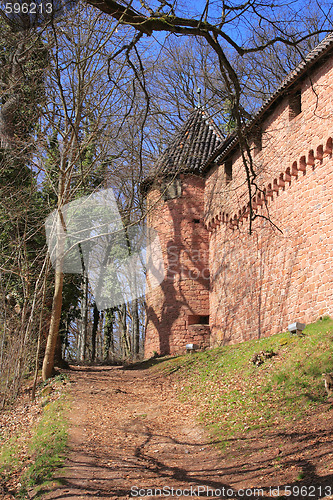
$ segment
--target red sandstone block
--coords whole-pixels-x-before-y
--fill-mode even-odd
[[[318,265],[321,248],[316,248],[324,244],[318,235],[322,231],[333,233],[333,225],[326,222],[331,219],[330,202],[332,195],[333,164],[331,159],[327,158],[324,169],[318,165],[313,175],[311,170],[304,176],[292,180],[291,187],[287,186],[284,192],[279,191],[279,197],[270,202],[270,214],[283,228],[284,224],[290,225],[290,234],[298,239],[277,239],[270,236],[264,244],[264,253],[270,260],[269,265],[265,261],[269,278],[262,280],[261,286],[265,285],[266,301],[265,316],[270,317],[275,326],[269,333],[282,327],[278,317],[281,312],[281,297],[288,297],[288,309],[290,313],[300,313],[305,306],[311,311],[318,310],[318,299],[313,297],[314,285],[313,277],[318,276],[332,269],[333,263],[331,256],[332,252],[328,252],[321,270]],[[252,255],[256,250],[244,235],[246,250],[241,256],[238,249],[239,239],[238,231],[230,232],[226,236],[230,244],[230,239],[236,240],[236,246],[228,259],[239,259],[240,266],[230,266],[225,269],[225,275],[217,279],[213,278],[210,302],[211,312],[220,309],[215,315],[216,320],[214,328],[218,329],[222,325],[236,329],[225,334],[234,336],[233,341],[243,339],[241,331],[247,317],[253,332],[247,335],[255,334],[257,316],[254,306],[254,291],[261,283],[254,281],[252,288],[245,282],[242,290],[242,283],[245,279],[258,280],[259,274],[250,270],[258,261],[258,256]],[[274,150],[270,151],[268,163],[279,169],[287,157],[284,169],[291,166],[294,159],[298,162],[300,157],[305,154],[306,158],[309,150],[317,147],[316,140],[325,143],[328,127],[324,120],[317,124],[312,108],[311,92],[309,92],[302,125],[301,119],[297,119],[299,136],[294,122],[292,134],[286,134],[286,127],[283,123],[283,119],[287,119],[287,111],[282,109],[285,104],[281,104],[267,121],[271,128],[270,134]],[[216,263],[223,255],[225,242],[225,230],[221,226],[212,232],[211,241],[216,247],[211,253],[210,264],[211,270],[217,271],[219,267]],[[230,312],[230,306],[241,307],[237,303],[237,296],[242,307],[248,308],[244,313],[244,321],[225,323],[224,319]],[[327,212],[322,211],[321,216],[312,225],[305,221],[313,221],[315,204],[321,196],[325,187]],[[281,288],[288,286],[290,270],[292,274],[290,290],[298,289],[286,295],[281,295]],[[325,304],[320,308],[326,311],[326,292],[320,293],[319,304]],[[267,182],[272,182],[273,168],[267,174]],[[232,203],[239,209],[237,202],[229,202],[228,211],[232,213]],[[321,282],[331,287],[330,279],[321,278]],[[216,204],[214,210],[225,209],[223,205]],[[194,288],[186,288],[186,293],[196,293]],[[209,195],[210,184],[208,178],[206,195]],[[329,82],[332,78],[332,64],[330,70],[330,78],[324,77]],[[241,268],[251,268],[247,275]],[[281,247],[286,248],[288,252],[281,252]],[[212,179],[211,185],[216,185],[216,180]],[[276,175],[277,179],[282,171],[277,171]],[[177,300],[181,300],[181,296],[177,294]],[[329,170],[329,175],[325,175],[325,171]],[[225,285],[229,288],[225,294]],[[278,288],[272,285],[277,282]]]

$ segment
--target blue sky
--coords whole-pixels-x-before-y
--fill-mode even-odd
[[[260,0],[256,1],[257,13],[262,16],[261,23],[264,23],[266,19],[274,20],[276,26],[280,26],[284,30],[292,28],[292,32],[305,25],[316,17],[318,21],[319,28],[324,27],[329,28],[329,23],[325,17],[326,15],[332,23],[332,2],[325,0],[316,0],[312,1],[306,0],[279,0],[271,1]],[[253,26],[258,24],[259,18],[252,8],[240,10],[241,16],[237,17],[231,11],[223,28],[223,30],[239,44],[246,44],[253,31]],[[189,2],[185,0],[179,0],[175,9],[175,15],[199,19],[205,7],[205,0],[196,0]],[[221,16],[221,1],[217,0],[210,2],[209,10],[209,21],[214,22]],[[238,0],[230,0],[229,4],[237,8],[245,2]],[[135,0],[132,4],[137,10],[143,12],[139,0]],[[159,3],[155,0],[148,4],[156,8]],[[161,34],[155,33],[156,39],[163,40]]]

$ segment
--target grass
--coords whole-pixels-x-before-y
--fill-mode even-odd
[[[65,402],[65,397],[63,396],[58,400],[47,404],[44,408],[43,416],[36,428],[30,444],[30,452],[33,463],[30,464],[22,477],[22,493],[26,491],[27,487],[34,487],[39,486],[36,491],[43,489],[52,477],[55,470],[63,465],[64,457],[67,441],[67,421],[65,412],[69,407],[68,402]]]
[[[156,369],[161,370],[167,375],[176,372],[180,388],[180,398],[185,401],[191,401],[199,408],[200,420],[210,429],[212,436],[224,446],[228,444],[228,440],[239,433],[243,435],[255,429],[265,429],[301,418],[308,414],[317,406],[326,402],[327,398],[321,373],[333,371],[333,321],[327,317],[315,323],[307,326],[302,337],[286,332],[266,338],[218,348],[199,353],[174,358],[159,365]],[[271,358],[266,359],[262,365],[256,366],[251,362],[251,358],[261,351],[272,351],[277,354]]]
[[[18,434],[3,444],[0,454],[0,474],[16,491],[19,498],[26,498],[29,487],[34,489],[35,498],[39,498],[45,490],[56,469],[62,466],[64,459],[67,441],[67,416],[69,408],[69,403],[67,394],[61,394],[58,399],[51,401],[49,397],[44,398],[39,402],[43,408],[42,416],[31,432]],[[57,384],[57,380],[52,380],[53,384]]]

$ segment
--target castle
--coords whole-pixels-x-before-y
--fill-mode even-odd
[[[159,160],[153,176],[145,180],[143,184],[147,199],[148,225],[158,231],[164,260],[165,278],[161,285],[148,291],[146,297],[146,334],[145,355],[185,352],[186,344],[193,343],[202,348],[267,336],[285,330],[294,320],[306,323],[333,313],[333,164],[332,153],[333,117],[333,34],[329,34],[293,71],[259,110],[246,129],[258,188],[251,201],[252,212],[257,215],[249,232],[249,195],[241,148],[236,135],[225,139],[203,109],[199,108],[193,112]]]

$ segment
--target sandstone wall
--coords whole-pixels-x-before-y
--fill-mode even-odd
[[[302,112],[291,119],[289,115],[289,100],[286,96],[263,123],[262,150],[254,155],[254,167],[258,175],[258,186],[262,189],[251,202],[257,214],[270,218],[277,228],[263,219],[258,219],[253,223],[253,235],[248,234],[249,224],[247,216],[248,195],[244,170],[239,152],[233,154],[233,180],[227,184],[223,164],[210,171],[206,180],[205,207],[206,224],[211,233],[209,262],[211,275],[210,322],[213,343],[222,342],[237,342],[251,338],[269,335],[284,329],[292,321],[310,322],[325,314],[333,314],[333,162],[332,158],[333,112],[333,58],[301,82],[302,102]]]
[[[181,196],[164,202],[161,196],[162,187],[155,185],[148,194],[148,225],[156,230],[160,239],[164,261],[165,277],[161,285],[148,291],[146,298],[146,315],[147,319],[145,349],[145,357],[151,356],[155,352],[162,354],[184,352],[187,343],[194,343],[201,347],[209,345],[209,327],[199,322],[205,322],[209,314],[209,305],[208,232],[204,224],[204,179],[191,175],[181,175]]]

